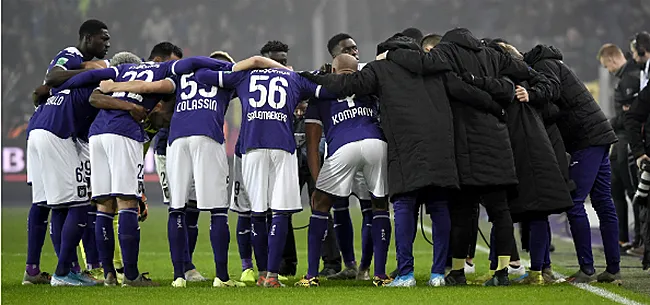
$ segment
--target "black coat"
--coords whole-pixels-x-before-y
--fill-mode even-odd
[[[445,71],[431,77],[425,77],[410,72],[391,61],[384,60],[370,62],[360,71],[352,74],[338,75],[314,75],[307,73],[301,73],[305,77],[322,85],[329,91],[342,96],[374,94],[378,96],[381,109],[380,115],[381,125],[388,143],[388,182],[390,195],[404,193],[430,186],[449,188],[459,188],[459,181],[454,150],[454,138],[452,116],[447,93],[462,96],[464,100],[487,106],[493,102],[487,93],[465,83],[458,76],[449,74],[449,67],[442,63],[438,63],[438,70]],[[405,46],[412,49],[418,49],[417,44]]]
[[[573,206],[571,195],[560,164],[564,165],[568,176],[568,162],[566,158],[561,138],[558,140],[559,134],[553,135],[553,131],[558,129],[551,125],[551,134],[547,134],[547,130],[537,110],[527,103],[513,103],[508,109],[508,124],[519,182],[515,196],[509,200],[510,211],[515,222],[524,221],[531,217],[561,213]],[[551,141],[549,136],[554,136],[555,144]],[[554,145],[562,151],[555,152]]]
[[[650,118],[650,85],[639,92],[637,98],[633,103],[625,118],[625,127],[628,133],[628,138],[632,151],[633,155],[637,158],[645,154],[650,155],[650,142],[648,129],[650,128],[650,124],[647,123]],[[643,133],[643,127],[645,123],[645,133],[646,137],[644,142]]]
[[[592,146],[608,145],[616,142],[617,139],[609,122],[589,91],[570,68],[562,62],[562,55],[557,48],[539,45],[524,55],[524,60],[537,71],[545,74],[547,78],[559,80],[561,93],[550,100],[560,108],[560,119],[556,122],[562,134],[568,152],[572,152]]]
[[[476,186],[512,185],[517,183],[515,167],[507,126],[495,117],[466,103],[461,99],[451,97],[454,120],[456,155],[461,185]],[[535,75],[540,79],[535,84],[536,88],[530,92],[531,98],[543,97],[549,94],[544,92],[552,87],[546,78],[530,70],[524,62],[515,60],[503,53],[484,47],[467,29],[456,29],[445,34],[441,43],[429,53],[423,54],[412,50],[396,49],[388,52],[388,59],[417,74],[439,73],[440,62],[449,62],[454,72],[461,74],[471,74],[480,78],[487,77],[494,79],[504,75],[519,80],[532,79]],[[512,99],[512,90],[509,96],[501,96],[493,95],[495,102],[504,99],[508,102]]]
[[[614,91],[615,113],[614,117],[609,120],[620,142],[614,146],[622,146],[617,148],[612,149],[610,156],[611,161],[619,160],[621,164],[627,164],[627,153],[628,139],[625,127],[625,117],[627,112],[623,110],[623,106],[631,106],[634,101],[639,91],[640,83],[640,72],[641,68],[633,59],[629,59],[614,75],[619,79]]]

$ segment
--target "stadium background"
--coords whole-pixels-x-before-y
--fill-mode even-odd
[[[280,40],[290,45],[289,64],[298,70],[316,68],[329,59],[326,48],[327,39],[337,32],[348,32],[354,37],[361,51],[362,62],[374,58],[376,44],[397,31],[414,26],[425,32],[443,33],[456,26],[468,27],[479,37],[504,37],[524,52],[539,43],[556,45],[564,52],[564,59],[600,98],[601,104],[608,105],[609,77],[598,65],[594,55],[603,43],[611,42],[627,49],[631,34],[642,29],[650,29],[650,0],[548,0],[544,1],[518,0],[321,0],[240,0],[234,1],[198,0],[186,1],[152,0],[2,0],[2,168],[2,204],[27,204],[31,193],[25,182],[25,126],[33,111],[30,96],[33,89],[42,82],[48,62],[63,48],[77,43],[78,27],[86,18],[97,18],[107,23],[112,37],[108,58],[118,51],[127,50],[146,58],[153,44],[167,40],[183,47],[185,56],[205,55],[215,50],[226,50],[237,60],[256,54],[267,40]],[[231,105],[226,123],[228,152],[231,157],[239,125],[240,105]],[[145,162],[148,195],[152,202],[160,202],[160,193],[154,169],[153,156],[149,153]]]

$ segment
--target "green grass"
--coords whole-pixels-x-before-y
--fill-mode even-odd
[[[148,220],[141,225],[140,271],[148,271],[153,279],[161,283],[163,287],[153,288],[120,288],[88,287],[54,288],[47,286],[24,286],[20,284],[24,268],[26,245],[26,208],[2,208],[2,304],[100,304],[123,303],[154,304],[205,304],[209,303],[236,304],[271,302],[294,304],[386,304],[390,303],[411,304],[437,303],[456,304],[612,304],[612,301],[566,284],[538,287],[520,286],[489,288],[479,286],[434,288],[426,287],[431,261],[431,246],[418,235],[414,248],[417,288],[403,289],[375,288],[370,282],[352,281],[322,281],[322,287],[309,289],[293,287],[275,290],[253,287],[237,289],[221,289],[211,288],[211,282],[199,283],[188,283],[187,289],[174,289],[169,286],[173,276],[166,235],[166,209],[152,207]],[[194,258],[195,265],[207,277],[214,277],[214,267],[208,234],[209,222],[207,214],[201,216],[199,239]],[[598,286],[640,303],[650,304],[649,292],[642,287],[650,287],[650,277],[638,272],[638,285],[618,287],[610,285]],[[575,264],[575,257],[566,253],[572,251],[570,244],[557,241],[558,255],[553,257],[556,270],[568,275],[571,270],[559,267],[563,262],[567,265]],[[296,239],[298,243],[299,268],[298,275],[306,272],[306,230],[296,231]],[[45,244],[41,265],[43,269],[51,272],[55,268],[56,260],[49,237]],[[232,276],[238,277],[241,272],[235,237],[233,233],[231,244],[229,269]],[[477,273],[481,275],[487,272],[486,254],[477,251]],[[308,213],[304,212],[294,216],[294,224],[298,226],[308,223]],[[387,268],[389,272],[396,267],[395,256],[392,245]],[[358,232],[360,217],[358,212],[353,212],[353,219]],[[231,215],[230,221],[232,234],[236,221],[236,215]],[[360,250],[360,236],[356,232],[355,241]],[[297,279],[289,279],[288,287]],[[602,255],[595,250],[597,257]]]

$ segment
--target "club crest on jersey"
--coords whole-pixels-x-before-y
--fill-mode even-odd
[[[65,65],[63,64],[67,63],[68,59],[63,57],[61,58],[59,58],[56,63],[56,65]]]
[[[87,197],[87,188],[84,184],[83,186],[79,186],[77,187],[77,191],[78,197],[84,198],[82,197]]]

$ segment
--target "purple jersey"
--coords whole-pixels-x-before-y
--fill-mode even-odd
[[[141,124],[133,119],[129,112],[121,110],[109,110],[101,109],[90,129],[90,136],[109,133],[124,136],[140,142],[144,142],[148,141],[148,137]],[[161,80],[167,78],[171,73],[171,67],[174,62],[165,62],[159,63],[149,62],[145,62],[139,65],[122,65],[117,67],[117,74],[113,79],[117,82],[123,82],[136,80],[140,80],[150,82]],[[150,112],[164,96],[163,94],[138,94],[123,92],[113,92],[112,97],[140,105]]]
[[[57,94],[58,90],[48,99],[42,99],[29,121],[27,128],[27,136],[31,130],[38,129],[44,129],[49,131],[62,138],[67,138],[74,135],[75,131],[74,109],[80,106],[77,102],[81,100],[80,96],[84,96],[87,91],[92,92],[92,89],[88,90],[85,87],[84,90],[73,90],[71,93],[70,90]],[[81,69],[81,64],[85,61],[81,52],[75,47],[68,47],[58,52],[49,64],[46,73],[48,73],[55,67],[59,67],[64,70],[76,70]],[[88,102],[89,92],[85,99],[85,106],[92,108]],[[87,128],[85,134],[77,137],[83,138],[87,138]],[[92,119],[96,115],[96,111],[92,115]],[[83,106],[79,111],[84,112]],[[80,126],[81,130],[85,127]],[[71,104],[69,101],[75,101]],[[54,99],[54,95],[58,96]]]
[[[170,124],[168,144],[172,145],[173,141],[178,138],[199,135],[203,135],[211,138],[221,144],[224,144],[224,138],[223,129],[225,113],[233,94],[232,90],[218,88],[217,86],[204,84],[198,81],[194,73],[173,77],[176,89],[176,102],[173,115]]]
[[[331,156],[341,147],[346,144],[366,139],[379,139],[385,141],[383,133],[378,122],[378,105],[376,97],[367,96],[358,98],[353,96],[342,99],[323,100],[310,102],[305,117],[305,123],[315,123],[323,126],[326,138],[327,146],[327,156]]]
[[[69,47],[60,51],[56,56],[50,63],[47,70],[48,74],[51,69],[55,67],[59,67],[65,70],[76,70],[81,69],[81,64],[85,61],[81,52],[75,47]]]
[[[293,153],[296,147],[293,131],[293,113],[296,107],[301,101],[313,97],[319,97],[320,94],[327,95],[321,87],[303,78],[298,74],[292,71],[276,69],[255,70],[234,72],[226,71],[203,71],[197,74],[199,81],[208,84],[218,85],[223,88],[235,89],[242,103],[242,121],[240,151],[244,153],[251,149],[263,148],[268,149],[278,149]]]
[[[158,63],[152,62],[146,62],[139,65],[131,64],[126,64],[105,69],[92,70],[75,75],[59,88],[74,88],[84,86],[107,79],[111,79],[120,82],[139,80],[150,82],[161,80],[174,75],[186,74],[200,68],[219,69],[227,69],[231,67],[231,63],[205,57],[191,57],[186,59]],[[127,111],[119,110],[109,110],[101,109],[90,129],[90,136],[100,134],[109,133],[124,136],[140,142],[145,142],[149,140],[147,135],[140,123],[135,121]],[[125,101],[138,104],[151,111],[164,95],[160,94],[147,94],[143,95],[125,92],[114,92],[111,96]]]
[[[88,101],[94,87],[84,87],[86,88],[69,89],[61,90],[53,89],[52,95],[45,102],[37,108],[28,126],[27,132],[37,129],[43,129],[48,131],[63,139],[71,137],[87,142],[89,127],[98,113],[98,109],[93,107]]]

